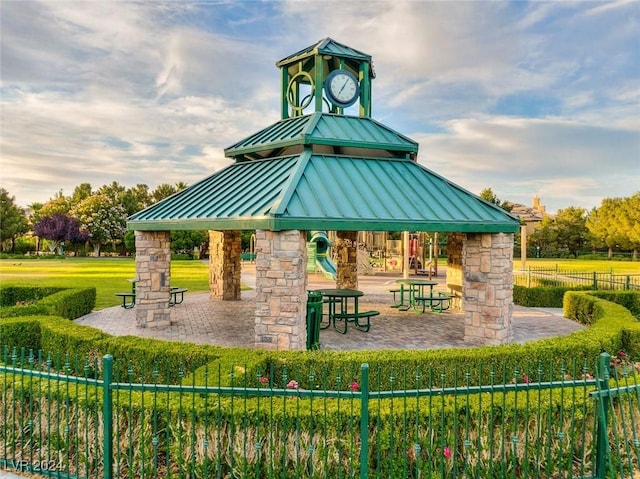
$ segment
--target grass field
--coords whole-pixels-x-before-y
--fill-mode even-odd
[[[115,296],[115,292],[126,292],[131,290],[131,283],[127,280],[135,277],[135,262],[133,258],[65,258],[67,259],[7,260],[0,260],[0,287],[7,283],[16,284],[80,287],[93,286],[97,291],[96,309],[100,309],[121,304],[121,299]],[[209,290],[208,280],[209,274],[208,263],[204,261],[198,261],[177,260],[171,262],[171,285],[188,288],[190,292],[205,292]]]
[[[0,288],[5,284],[45,285],[75,287],[94,286],[97,292],[96,310],[118,305],[122,301],[113,293],[129,291],[131,287],[127,280],[135,277],[135,263],[133,258],[68,258],[64,259],[40,259],[18,260],[12,259],[0,260]],[[616,274],[640,274],[640,262],[633,262],[585,260],[538,260],[528,259],[527,266],[532,268],[543,267],[554,268],[556,263],[560,269],[575,271],[602,272],[612,272]],[[171,285],[188,288],[190,293],[208,291],[208,263],[204,261],[173,260],[171,264]],[[520,260],[515,260],[514,269],[520,269]]]
[[[622,274],[640,274],[640,261],[614,261],[592,260],[581,260],[569,259],[565,260],[551,259],[527,259],[526,266],[532,268],[554,268],[557,266],[561,270],[565,270],[581,272],[592,272]],[[519,270],[521,266],[520,259],[514,259],[514,269]]]

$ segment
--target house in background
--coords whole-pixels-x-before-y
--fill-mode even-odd
[[[546,212],[546,207],[540,202],[540,198],[537,196],[533,197],[532,207],[516,203],[510,202],[508,204],[511,208],[510,213],[519,217],[526,227],[526,232],[528,236],[533,233],[536,227],[542,220],[546,216],[553,216]]]

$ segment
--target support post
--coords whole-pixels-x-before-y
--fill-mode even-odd
[[[112,410],[112,393],[111,388],[113,368],[113,356],[108,354],[103,357],[103,424],[104,428],[103,435],[103,445],[104,467],[103,479],[111,479],[113,475],[113,463],[112,440],[113,435]]]

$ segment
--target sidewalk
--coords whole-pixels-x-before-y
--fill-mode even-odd
[[[399,275],[380,274],[375,276],[361,276],[357,287],[366,294],[359,301],[365,308],[380,311],[380,315],[371,319],[371,329],[367,334],[352,328],[344,336],[331,329],[321,330],[321,350],[433,349],[472,346],[464,341],[464,316],[463,312],[428,313],[422,314],[411,311],[403,312],[390,307],[392,297],[388,290],[395,286]],[[171,308],[172,319],[176,324],[162,330],[151,328],[137,328],[134,309],[126,309],[119,307],[108,308],[77,319],[76,323],[94,327],[114,336],[125,335],[221,346],[254,348],[255,290],[242,291],[240,301],[210,301],[208,293],[186,294],[184,303]],[[513,341],[519,343],[555,336],[563,336],[584,328],[584,326],[564,318],[560,309],[546,309],[526,308],[514,305],[512,325],[514,334]],[[335,282],[317,274],[310,274],[308,290],[335,287]],[[246,286],[255,287],[255,265],[243,263],[242,281]],[[445,290],[444,277],[442,272],[437,279],[441,282],[435,289]]]

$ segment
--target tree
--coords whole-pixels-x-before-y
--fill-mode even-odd
[[[123,205],[126,211],[129,216],[151,205],[152,201],[148,186],[145,184],[139,184],[134,187],[128,189],[123,196]]]
[[[110,241],[116,242],[123,239],[126,229],[127,216],[123,205],[113,200],[104,194],[97,194],[87,198],[75,207],[72,213],[79,221],[82,228],[87,230],[89,235],[88,239],[94,247],[94,252],[95,256],[100,256],[100,250],[103,244]]]
[[[11,196],[4,188],[0,188],[0,242],[2,251],[5,251],[5,242],[11,242],[11,252],[15,252],[15,244],[16,238],[26,233],[29,228],[25,212],[15,204],[15,197]]]
[[[178,182],[175,186],[167,184],[167,183],[159,185],[151,194],[152,198],[154,202],[158,202],[186,188],[188,186],[182,182]]]
[[[76,243],[81,243],[87,240],[89,232],[81,230],[78,220],[62,213],[56,213],[49,217],[44,217],[34,225],[34,234],[49,241],[51,250],[57,250],[58,254],[64,254],[63,247],[65,242]]]
[[[610,259],[613,255],[613,249],[623,241],[623,234],[619,219],[622,209],[622,204],[623,200],[620,198],[605,198],[597,209],[592,210],[589,215],[585,225],[588,231],[590,239],[596,247],[605,245],[608,249],[608,255]]]
[[[36,211],[34,213],[32,220],[34,223],[45,217],[49,217],[54,215],[56,213],[69,214],[71,209],[71,205],[68,199],[64,197],[61,190],[56,196],[48,201],[40,208]]]
[[[557,249],[557,232],[554,226],[554,222],[552,218],[548,216],[544,216],[542,220],[537,224],[533,233],[529,237],[529,243],[533,246],[539,249],[541,256],[553,255]]]
[[[171,247],[173,251],[186,254],[191,254],[196,246],[199,248],[208,241],[208,231],[190,230],[171,231]]]
[[[512,205],[507,201],[501,201],[494,193],[491,188],[486,188],[482,190],[479,196],[483,199],[499,207],[508,212],[512,211]]]
[[[625,246],[633,251],[633,260],[637,259],[638,253],[638,249],[640,249],[640,191],[632,196],[624,199],[621,208],[620,220],[621,228],[625,237]]]
[[[93,194],[91,185],[88,183],[82,183],[75,188],[69,201],[70,205],[74,206],[78,204]]]
[[[560,247],[565,249],[576,258],[580,250],[585,245],[586,221],[586,213],[585,209],[577,207],[570,207],[558,210],[554,222],[556,233],[556,242]]]

